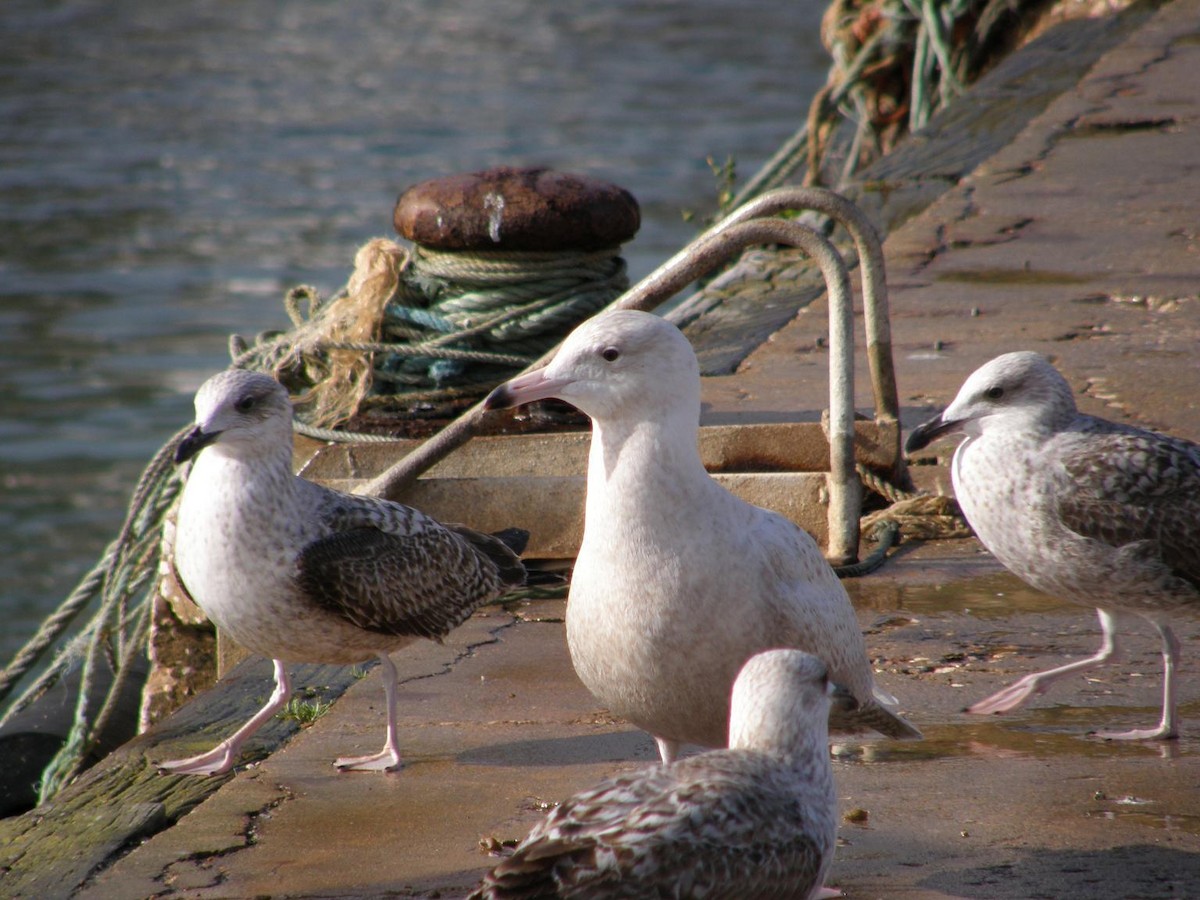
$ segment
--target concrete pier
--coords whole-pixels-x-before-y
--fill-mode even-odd
[[[1162,679],[1157,641],[1150,627],[1131,622],[1122,660],[1057,687],[1022,711],[1001,717],[969,717],[960,710],[1020,676],[1096,650],[1100,637],[1094,613],[1036,593],[1009,575],[972,539],[903,545],[879,573],[848,583],[881,681],[928,738],[912,745],[869,739],[835,746],[835,774],[844,821],[830,881],[851,898],[1171,898],[1200,896],[1200,616],[1180,622],[1182,738],[1165,743],[1122,744],[1087,737],[1088,728],[1146,724],[1157,717]],[[376,674],[339,680],[331,712],[210,792],[195,790],[171,803],[117,794],[106,816],[138,820],[66,875],[37,861],[53,840],[38,831],[53,809],[0,824],[0,895],[17,897],[142,898],[306,898],[461,897],[495,861],[491,849],[523,835],[549,805],[611,773],[656,762],[651,739],[601,710],[571,670],[563,633],[564,602],[541,600],[481,611],[444,643],[409,647],[394,657],[401,674],[400,728],[407,768],[395,775],[337,773],[333,758],[376,748],[383,716]],[[950,400],[967,373],[1000,352],[1028,348],[1050,356],[1077,391],[1083,410],[1200,440],[1200,0],[1175,0],[1138,16],[1082,73],[912,217],[896,216],[885,241],[897,375],[907,428]],[[728,375],[704,380],[705,418],[711,422],[772,421],[824,407],[829,357],[816,338],[827,333],[823,301],[806,306]],[[216,736],[238,724],[216,704],[209,720],[188,709],[97,767],[143,765],[166,754],[192,721]],[[270,692],[269,666],[250,660],[212,691]],[[869,201],[915,187],[898,176],[863,188]],[[944,467],[916,466],[920,485],[950,491]],[[309,666],[297,682],[328,686],[330,673]],[[859,356],[859,408],[869,407],[865,359]]]

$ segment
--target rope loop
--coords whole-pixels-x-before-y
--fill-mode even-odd
[[[189,429],[182,429],[155,454],[143,472],[134,491],[122,529],[103,556],[0,674],[0,700],[4,699],[68,629],[76,616],[92,603],[98,607],[83,629],[59,648],[49,665],[0,716],[0,726],[41,698],[71,670],[80,665],[82,674],[73,723],[64,745],[44,770],[39,790],[39,802],[44,802],[82,770],[116,707],[140,657],[146,653],[151,604],[160,545],[161,521],[181,490],[182,480],[173,463],[174,448]],[[88,703],[96,680],[103,677],[106,668],[113,679],[97,710]]]
[[[593,251],[535,252],[445,252],[418,246],[408,250],[387,239],[374,239],[358,250],[354,272],[345,288],[326,303],[309,285],[291,289],[283,301],[294,328],[286,334],[263,335],[249,348],[244,342],[230,344],[234,366],[267,370],[300,396],[299,415],[305,426],[323,430],[345,424],[362,410],[387,411],[403,417],[439,418],[449,415],[465,400],[476,399],[542,355],[572,327],[609,304],[629,286],[626,265],[617,247]]]

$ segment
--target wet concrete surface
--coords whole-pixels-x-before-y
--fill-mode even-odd
[[[831,880],[851,898],[1171,898],[1200,896],[1200,618],[1180,622],[1183,737],[1177,741],[1133,744],[1095,739],[1089,729],[1130,727],[1157,721],[1162,667],[1152,629],[1131,619],[1121,661],[1065,682],[1018,713],[981,719],[961,709],[1023,675],[1095,651],[1101,636],[1093,613],[1033,592],[1003,570],[973,539],[903,546],[880,572],[849,584],[881,680],[927,734],[924,743],[846,740],[833,747],[840,806],[858,822],[844,822]],[[970,370],[1002,351],[1031,348],[1052,355],[1091,411],[1200,439],[1200,41],[1200,2],[1179,0],[1164,6],[990,160],[886,240],[896,362],[908,426],[949,400]],[[552,803],[614,772],[655,763],[652,741],[599,709],[570,668],[563,633],[563,601],[539,601],[477,614],[442,645],[424,644],[395,655],[401,674],[401,734],[407,768],[394,775],[338,774],[333,757],[376,749],[384,723],[377,672],[352,686],[328,714],[268,758],[245,769],[175,825],[134,848],[78,892],[86,898],[459,897],[495,859],[479,844],[520,838]],[[815,341],[825,324],[815,304],[750,357],[735,376],[705,382],[706,415],[711,419],[764,418],[823,407],[827,359]],[[922,484],[947,487],[944,468],[918,468]]]
[[[1144,724],[1157,716],[1160,679],[1156,640],[1147,628],[1133,627],[1125,661],[1064,684],[1027,710],[1003,717],[969,717],[960,710],[1023,674],[1096,649],[1100,635],[1093,615],[1026,589],[969,539],[903,547],[881,575],[848,583],[881,681],[927,734],[919,744],[859,738],[834,743],[835,773],[842,812],[866,811],[865,823],[844,822],[832,881],[851,897],[1200,897],[1200,680],[1195,652],[1186,654],[1182,673],[1184,738],[1168,743],[1126,744],[1088,737],[1089,729]],[[402,679],[400,726],[407,767],[394,775],[340,774],[331,765],[335,755],[372,750],[381,738],[382,714],[377,672],[352,687],[328,714],[265,760],[247,768],[174,827],[149,839],[92,881],[78,896],[92,898],[161,896],[182,898],[462,896],[495,859],[480,844],[519,839],[551,804],[613,772],[656,763],[652,741],[601,710],[573,674],[564,644],[564,601],[535,601],[477,614],[442,646],[428,644],[396,655]],[[1200,621],[1181,629],[1185,649],[1200,646]]]

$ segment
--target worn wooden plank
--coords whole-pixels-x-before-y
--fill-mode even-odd
[[[829,470],[828,440],[818,422],[707,426],[700,429],[698,443],[702,461],[710,472],[767,471],[824,472]],[[590,432],[563,432],[477,437],[429,469],[424,479],[583,475],[586,471]],[[325,445],[300,438],[296,448],[297,469],[306,478],[320,482],[366,481],[376,476],[421,443],[412,439],[360,444],[349,443]],[[888,473],[895,463],[890,449],[896,445],[896,425],[862,420],[855,424],[855,452],[858,463]]]
[[[779,248],[771,252],[756,249],[743,256],[735,266],[694,298],[690,298],[668,317],[680,325],[695,349],[702,374],[708,376],[732,374],[751,351],[794,318],[797,312],[823,296],[826,289],[823,277],[802,252],[793,248]]]
[[[1158,2],[1136,3],[1116,15],[1073,19],[1059,24],[1016,52],[1007,56],[971,87],[969,97],[940,111],[929,123],[863,172],[845,194],[870,215],[884,235],[904,224],[1002,148],[1065,91],[1074,88],[1099,57],[1125,39],[1153,14]]]
[[[235,730],[264,703],[272,687],[272,669],[268,660],[254,657],[236,668],[216,689],[204,693],[154,729],[125,744],[59,792],[51,802],[22,815],[0,820],[0,896],[11,898],[68,898],[89,876],[130,844],[168,827],[227,782],[233,774],[206,777],[159,774],[151,760],[189,755],[209,748]],[[313,691],[313,699],[331,703],[358,679],[351,668],[340,666],[298,665],[292,667],[296,683]],[[262,758],[281,745],[299,729],[295,722],[276,719],[267,724],[250,742],[252,758]]]
[[[508,477],[419,479],[404,500],[441,521],[465,523],[481,531],[492,532],[514,526],[527,529],[531,535],[523,556],[528,559],[572,559],[577,555],[583,532],[586,478],[584,474],[564,476],[538,475]],[[714,479],[745,501],[780,512],[809,532],[822,544],[828,540],[826,478],[824,473],[775,472],[771,473],[716,473]],[[358,482],[332,480],[324,483],[341,490],[351,490]]]
[[[487,532],[515,526],[528,529],[531,537],[524,556],[536,559],[568,559],[576,556],[582,535],[589,436],[585,431],[478,438],[437,464],[409,490],[403,500],[442,521],[461,522]],[[699,444],[702,459],[715,478],[745,500],[781,512],[824,543],[827,539],[827,507],[822,494],[829,463],[828,444],[821,426],[813,422],[706,427],[701,430]],[[384,470],[419,443],[413,440],[370,444],[298,445],[299,469],[306,478],[349,492]],[[889,450],[897,445],[895,423],[856,422],[856,458],[868,466],[888,473],[894,463]]]
[[[4,877],[5,896],[48,898],[69,896],[75,887],[83,883],[98,865],[137,840],[155,834],[169,825],[164,804],[157,802],[111,802],[91,804],[79,812],[75,822],[77,829],[38,829],[35,844],[26,843],[22,859],[36,858],[38,864],[9,871]],[[79,833],[85,834],[89,846],[80,852]]]

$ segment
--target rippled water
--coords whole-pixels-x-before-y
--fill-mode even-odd
[[[546,164],[616,181],[639,197],[645,224],[626,252],[634,278],[642,277],[695,233],[680,210],[711,211],[717,189],[704,158],[733,156],[747,178],[797,126],[829,63],[816,35],[823,5],[815,0],[669,0],[429,2],[240,0],[169,3],[133,0],[5,0],[0,6],[0,550],[4,558],[0,600],[0,661],[6,660],[83,574],[113,536],[140,468],[166,438],[190,419],[190,391],[227,361],[226,336],[286,325],[280,298],[287,286],[306,281],[329,293],[344,284],[355,249],[369,237],[390,233],[391,209],[398,191],[419,180],[498,164]]]

